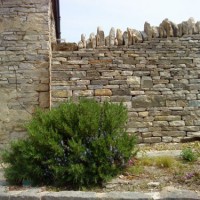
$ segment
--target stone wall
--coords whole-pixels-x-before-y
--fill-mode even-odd
[[[36,0],[32,1],[22,0],[1,0],[0,3],[0,81],[0,147],[11,139],[18,137],[22,137],[25,134],[23,126],[27,119],[31,117],[31,115],[34,111],[35,107],[39,106],[44,108],[49,107],[49,67],[51,52],[51,41],[55,41],[54,19],[53,19],[52,14],[51,1],[47,0]]]
[[[200,110],[198,109],[200,105],[200,96],[199,92],[200,88],[200,34],[186,34],[180,37],[152,38],[133,45],[117,46],[108,45],[108,47],[102,46],[94,48],[85,48],[78,51],[57,51],[53,52],[52,67],[51,75],[52,79],[51,86],[51,96],[53,106],[70,98],[77,98],[82,96],[90,98],[95,98],[100,101],[108,100],[114,102],[123,102],[128,107],[129,113],[128,132],[132,133],[136,133],[139,137],[140,142],[148,143],[167,142],[179,142],[181,138],[191,137],[195,135],[200,135]]]

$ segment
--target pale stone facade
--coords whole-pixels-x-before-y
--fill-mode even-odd
[[[0,147],[4,144],[12,139],[10,138],[21,137],[25,134],[23,126],[27,119],[30,118],[36,106],[45,107],[49,107],[49,68],[51,53],[51,41],[55,42],[55,28],[53,15],[51,1],[47,0],[1,0],[0,3]]]

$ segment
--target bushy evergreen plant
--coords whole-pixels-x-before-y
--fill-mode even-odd
[[[48,185],[69,187],[73,189],[78,189],[82,187],[87,187],[96,185],[100,185],[116,175],[123,169],[134,151],[134,146],[136,141],[134,135],[128,135],[125,129],[125,125],[127,120],[127,109],[121,104],[108,103],[108,102],[101,103],[91,100],[82,99],[77,103],[70,101],[59,106],[49,111],[38,110],[31,121],[27,125],[28,138],[23,140],[16,141],[11,144],[11,148],[3,153],[2,157],[4,162],[8,166],[5,170],[5,175],[8,181],[12,184],[22,184],[24,180],[30,181],[32,185]]]

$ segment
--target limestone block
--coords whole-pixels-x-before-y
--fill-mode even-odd
[[[49,92],[40,92],[39,95],[39,106],[43,108],[49,108],[50,106],[49,97],[50,99],[49,94]]]
[[[143,138],[143,142],[146,143],[160,143],[161,141],[161,137],[149,137],[147,138]]]
[[[144,88],[152,88],[153,86],[153,82],[151,77],[149,76],[142,76],[141,83],[141,87]]]
[[[149,112],[145,111],[143,112],[138,112],[138,116],[141,117],[147,117],[149,114]]]
[[[96,89],[95,92],[95,96],[112,96],[112,91],[109,89]]]
[[[200,126],[200,120],[194,120],[194,125]]]
[[[153,124],[154,127],[168,127],[169,125],[168,121],[154,121]]]
[[[128,127],[137,128],[146,128],[152,126],[152,122],[145,122],[141,121],[143,122],[132,121],[130,122],[128,122]]]
[[[172,121],[168,123],[170,124],[168,125],[177,127],[180,126],[185,126],[185,122],[180,120],[176,121]]]
[[[174,121],[181,120],[181,116],[178,116],[169,115],[165,116],[155,116],[154,120],[157,121]]]
[[[190,137],[200,137],[200,131],[196,132],[187,132],[187,136]]]
[[[172,107],[177,105],[176,102],[177,101],[166,100],[166,106],[168,107]]]
[[[72,95],[72,91],[70,90],[53,90],[51,93],[52,97],[58,98],[62,98],[71,97]]]
[[[130,84],[136,85],[140,85],[140,77],[134,76],[127,76],[127,84],[132,85]]]
[[[141,108],[158,107],[164,107],[165,105],[165,98],[163,96],[159,95],[138,95],[140,96],[136,96],[132,98],[132,107],[135,108]]]
[[[90,84],[90,80],[77,80],[76,83],[78,85],[89,85]]]
[[[47,84],[41,84],[34,86],[36,91],[45,92],[45,91],[49,91],[49,85]]]
[[[172,142],[173,138],[171,137],[169,137],[165,136],[167,137],[162,137],[162,142],[167,143],[168,143]]]
[[[93,96],[94,95],[94,91],[92,90],[74,90],[73,92],[73,96]]]
[[[189,105],[187,106],[192,107],[200,107],[200,100],[190,100],[189,103]]]
[[[136,95],[144,95],[146,93],[143,91],[131,91],[131,93],[130,91],[131,95],[135,96]]]

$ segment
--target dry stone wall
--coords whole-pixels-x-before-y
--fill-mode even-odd
[[[124,102],[129,111],[128,132],[135,133],[139,136],[139,141],[145,143],[170,142],[179,142],[181,138],[192,137],[196,135],[200,136],[200,93],[200,34],[188,33],[180,37],[171,37],[170,33],[166,32],[166,38],[153,38],[129,45],[116,46],[110,45],[106,47],[100,45],[95,48],[84,48],[78,51],[54,51],[53,54],[51,76],[52,80],[51,85],[51,91],[52,105],[55,106],[60,102],[72,98],[76,99],[80,97],[94,98],[100,101]],[[102,43],[103,34],[99,28],[99,35],[98,44]]]
[[[36,0],[32,1],[22,0],[1,0],[0,3],[0,148],[6,143],[12,139],[19,137],[23,137],[25,134],[23,126],[27,119],[31,117],[31,113],[33,113],[36,106],[45,107],[49,107],[49,64],[51,52],[51,41],[55,41],[54,19],[52,15],[51,1],[47,0]]]

